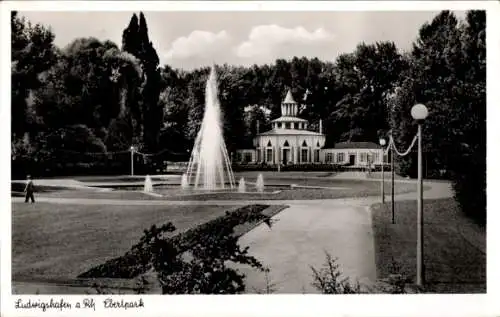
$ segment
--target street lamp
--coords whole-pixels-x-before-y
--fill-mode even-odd
[[[381,146],[381,162],[382,160],[381,169],[382,174],[381,189],[381,194],[382,204],[385,204],[385,195],[384,186],[385,182],[384,178],[384,162],[385,164],[384,155],[384,146],[386,145],[386,141],[384,138],[380,138],[379,142]]]
[[[418,132],[417,136],[418,140],[418,180],[417,191],[418,195],[417,200],[417,228],[418,226],[417,235],[417,285],[422,286],[424,283],[424,267],[423,258],[424,254],[423,237],[423,190],[422,167],[422,124],[428,115],[428,111],[425,105],[421,104],[417,104],[411,108],[411,114],[418,124]]]
[[[135,149],[134,146],[132,146],[130,147],[131,157],[131,176],[134,176],[134,153]]]

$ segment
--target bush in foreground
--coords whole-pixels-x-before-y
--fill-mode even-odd
[[[169,235],[176,230],[172,223],[168,223],[160,227],[153,226],[145,232],[139,243],[123,256],[109,261],[80,275],[79,278],[133,278],[153,270],[157,275],[163,294],[237,294],[245,291],[244,276],[237,270],[227,266],[228,262],[245,264],[260,270],[264,270],[262,264],[255,258],[248,254],[248,247],[242,249],[238,244],[239,235],[235,233],[235,228],[246,223],[264,222],[270,226],[271,218],[261,213],[269,206],[263,205],[249,205],[227,213],[223,216],[182,233],[173,236]]]
[[[353,282],[348,278],[343,276],[340,270],[340,266],[337,262],[338,258],[333,258],[330,254],[326,252],[326,260],[323,266],[319,269],[311,267],[313,274],[313,279],[312,286],[314,287],[323,294],[359,294],[366,293],[404,294],[407,293],[409,280],[405,275],[401,273],[399,269],[395,267],[396,272],[386,279],[377,281],[372,285],[363,285],[358,282],[359,281]]]

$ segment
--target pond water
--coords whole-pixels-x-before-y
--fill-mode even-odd
[[[224,188],[212,190],[196,189],[194,187],[183,189],[180,185],[176,184],[159,184],[157,185],[153,185],[153,193],[155,193],[169,196],[174,195],[212,194],[217,193],[238,193],[238,188]],[[270,185],[264,187],[263,194],[276,192],[277,191],[290,190],[292,186],[288,185]],[[116,190],[143,191],[144,186],[110,186],[109,188]],[[244,193],[257,193],[259,192],[256,187],[252,184],[247,184],[246,188]]]

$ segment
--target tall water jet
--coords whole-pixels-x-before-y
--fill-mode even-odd
[[[238,190],[239,193],[243,193],[246,192],[246,186],[245,181],[243,177],[241,177],[239,181]]]
[[[182,189],[186,189],[189,188],[189,184],[188,180],[187,175],[186,173],[183,173],[181,179],[181,187]]]
[[[230,160],[223,137],[223,132],[221,120],[221,114],[220,105],[218,97],[218,91],[216,73],[215,67],[213,66],[206,84],[205,97],[205,107],[203,119],[194,144],[187,170],[187,180],[189,184],[194,183],[194,187],[209,190],[221,188],[225,188],[226,184],[231,188],[235,188],[235,182]]]
[[[262,193],[264,190],[264,184],[263,175],[261,174],[259,174],[256,182],[256,188],[257,192],[258,192]]]
[[[151,178],[149,175],[146,175],[145,181],[144,184],[144,191],[145,193],[149,193],[153,192],[153,186]]]

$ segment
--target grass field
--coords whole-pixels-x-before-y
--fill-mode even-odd
[[[425,201],[424,208],[424,258],[425,274],[427,283],[425,291],[431,293],[486,293],[486,235],[485,228],[481,228],[463,215],[452,198]],[[377,272],[378,278],[384,278],[395,273],[402,273],[414,280],[416,273],[416,205],[414,201],[395,202],[395,224],[392,224],[391,208],[389,204],[384,205],[378,204],[373,207],[372,216],[375,244]]]
[[[124,206],[102,205],[95,206],[73,205],[65,205],[42,203],[33,204],[15,203],[12,207],[12,272],[13,280],[24,281],[60,279],[71,279],[95,265],[121,255],[137,242],[144,230],[154,224],[162,224],[170,221],[181,231],[200,224],[224,214],[225,210],[232,210],[237,207],[230,206]]]

